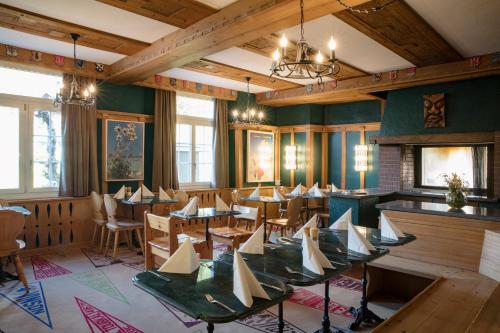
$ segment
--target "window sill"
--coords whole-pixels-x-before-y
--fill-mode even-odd
[[[0,194],[1,199],[12,200],[23,200],[36,199],[55,198],[59,198],[58,191],[52,191],[50,192],[40,192],[18,193],[8,193]]]
[[[210,185],[210,183],[196,183],[192,184],[179,184],[179,188],[182,190],[206,190],[211,188]]]

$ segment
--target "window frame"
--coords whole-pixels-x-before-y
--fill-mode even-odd
[[[493,153],[493,144],[484,143],[480,144],[452,144],[430,145],[419,145],[415,146],[414,171],[414,187],[423,189],[448,191],[448,187],[434,186],[426,185],[422,184],[422,148],[438,148],[461,147],[484,147],[487,149],[486,180],[486,189],[475,189],[469,186],[468,190],[472,193],[473,191],[475,195],[486,196],[491,194],[493,187],[493,164],[493,160],[491,157]],[[472,186],[474,184],[469,184]]]
[[[212,127],[212,132],[214,129],[214,121],[213,119],[183,115],[177,114],[176,124],[183,124],[192,126],[191,127],[191,182],[187,183],[181,183],[179,179],[179,187],[182,189],[203,189],[210,188],[211,184],[211,181],[205,182],[196,182],[196,172],[197,168],[196,157],[196,133],[195,126],[205,126]],[[194,97],[190,94],[184,96],[190,97]],[[213,103],[214,103],[214,99],[210,99]],[[176,154],[177,152],[177,142],[176,144]],[[213,160],[212,162],[212,168],[213,166]]]
[[[0,93],[0,105],[18,107],[20,111],[19,124],[19,187],[16,189],[0,189],[0,195],[6,198],[13,199],[18,199],[44,197],[58,197],[59,187],[34,188],[33,183],[33,125],[34,111],[44,109],[59,112],[61,112],[60,107],[54,107],[52,100],[48,99],[34,97],[5,94]]]

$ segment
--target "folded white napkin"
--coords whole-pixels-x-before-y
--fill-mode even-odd
[[[350,207],[346,212],[333,223],[329,228],[331,230],[347,230],[348,226],[347,225],[352,222],[352,210]]]
[[[216,195],[216,211],[224,212],[231,211],[231,208],[218,196],[220,195]]]
[[[190,274],[198,268],[200,264],[198,256],[194,248],[190,239],[186,238],[182,244],[168,259],[159,269],[158,271],[172,273]]]
[[[270,298],[246,264],[240,254],[237,250],[234,251],[233,268],[233,292],[238,299],[247,307],[251,307],[253,303],[253,296],[262,298],[266,299],[270,299]]]
[[[311,196],[316,197],[324,197],[324,195],[320,190],[318,186],[318,183],[317,183],[308,191]]]
[[[237,205],[233,205],[233,210],[236,211],[240,212],[240,214],[233,216],[236,218],[244,219],[248,219],[256,221],[258,216],[258,208]]]
[[[125,186],[122,186],[119,190],[113,197],[114,199],[121,200],[125,198],[125,194],[126,190],[125,191]]]
[[[149,198],[154,197],[154,195],[143,183],[141,186],[142,194],[142,196],[145,198]]]
[[[290,192],[291,195],[298,196],[303,194],[304,192],[304,188],[300,182],[299,185],[296,186],[292,192]]]
[[[302,248],[303,266],[309,270],[315,273],[320,275],[324,275],[324,271],[323,268],[334,268],[328,259],[316,246],[312,240],[308,237],[304,235],[302,242]]]
[[[159,188],[159,200],[162,201],[172,200],[169,195],[165,192],[161,186]]]
[[[185,215],[194,215],[197,213],[198,207],[198,202],[199,200],[197,196],[191,198],[187,204],[182,210],[181,212]]]
[[[397,226],[392,223],[388,217],[387,218],[383,212],[381,214],[380,224],[381,226],[381,236],[385,238],[393,239],[394,240],[398,240],[399,237],[405,237],[405,235],[401,232]]]
[[[247,241],[240,246],[239,251],[239,252],[243,253],[256,254],[264,254],[264,225],[261,225]]]
[[[141,188],[139,188],[128,200],[128,201],[133,203],[136,202],[140,202],[142,199],[142,195]]]
[[[352,223],[348,223],[348,249],[355,252],[362,253],[366,255],[370,255],[370,251],[374,251],[376,250],[372,244],[362,235],[359,232]]]
[[[339,190],[335,185],[333,182],[331,185],[331,191],[333,192],[337,192]]]
[[[318,223],[318,216],[317,214],[313,214],[315,215],[301,228],[293,235],[293,238],[303,238],[303,233],[305,228],[316,228]]]
[[[274,188],[273,191],[273,200],[276,201],[284,201],[286,200],[283,196],[277,189],[278,188]]]
[[[249,199],[250,198],[256,199],[260,197],[260,187],[258,187],[249,195]]]

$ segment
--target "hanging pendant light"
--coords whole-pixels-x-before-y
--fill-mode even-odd
[[[75,70],[72,75],[72,80],[70,84],[69,91],[69,95],[63,95],[65,89],[64,85],[60,87],[60,92],[55,95],[54,104],[56,107],[62,104],[71,105],[87,106],[91,106],[95,104],[96,100],[95,95],[96,89],[94,85],[90,84],[81,91],[78,83],[76,79]],[[79,34],[75,33],[71,33],[70,35],[73,41],[74,51],[74,67],[77,68],[76,47],[76,43],[80,36]]]
[[[250,83],[251,77],[245,77],[247,84],[247,102],[246,109],[241,111],[237,109],[232,110],[233,124],[258,124],[262,123],[265,114],[261,111],[255,110],[255,108],[250,108]]]

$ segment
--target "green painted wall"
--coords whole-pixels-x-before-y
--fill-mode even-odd
[[[346,135],[346,189],[356,189],[360,188],[360,173],[354,170],[355,160],[355,154],[354,149],[355,145],[360,143],[360,132],[347,132]]]
[[[380,122],[380,103],[377,99],[373,101],[367,101],[348,103],[328,105],[324,105],[324,124],[326,125],[359,123],[376,122]]]
[[[500,114],[499,110],[500,100],[500,76],[494,76],[483,78],[425,86],[398,90],[389,92],[383,121],[381,127],[381,135],[396,135],[427,134],[461,132],[471,132],[500,130]],[[446,119],[446,128],[424,128],[423,117],[423,95],[445,93],[446,103],[445,107]]]
[[[291,133],[282,133],[281,135],[280,148],[280,177],[281,185],[286,186],[291,186],[291,172],[285,168],[285,147],[291,143]]]
[[[307,104],[303,105],[296,105],[281,107],[273,108],[274,115],[275,119],[275,125],[280,126],[288,126],[308,124],[313,124],[320,125],[324,123],[323,114],[323,105]]]
[[[328,183],[333,183],[340,188],[342,176],[341,171],[342,144],[342,134],[339,132],[328,133],[329,150],[328,151]]]
[[[297,147],[297,168],[295,171],[295,176],[294,180],[296,186],[300,183],[305,186],[306,182],[306,132],[298,132],[294,134],[294,143]]]
[[[374,188],[378,187],[378,173],[379,151],[379,146],[377,145],[369,144],[369,140],[370,136],[375,136],[379,134],[379,131],[365,131],[365,141],[368,145],[368,158],[369,156],[368,165],[368,170],[365,174],[365,188]]]
[[[317,182],[321,185],[321,180],[322,158],[322,133],[314,133],[313,138],[313,184]]]
[[[154,115],[154,89],[131,85],[116,85],[105,82],[98,82],[99,95],[96,105],[97,109],[132,113]],[[153,142],[153,124],[146,124],[145,129],[145,143],[144,152],[145,156],[144,165],[144,181],[145,185],[151,188],[152,176]],[[98,120],[97,125],[97,141],[99,176],[100,184],[103,176],[102,163],[102,150],[103,146],[102,133],[102,128],[103,124],[102,120]],[[112,193],[116,191],[123,185],[131,186],[136,189],[138,182],[108,182],[108,192]]]

